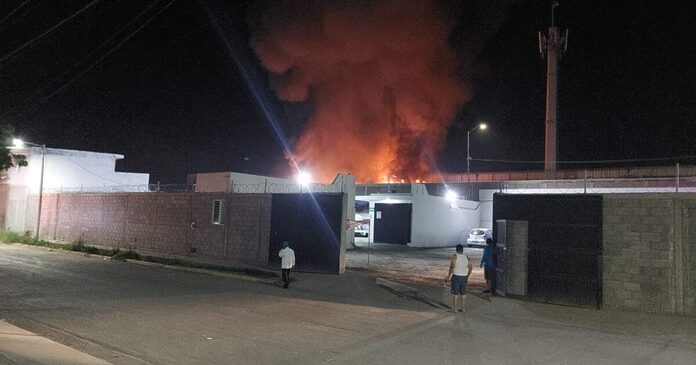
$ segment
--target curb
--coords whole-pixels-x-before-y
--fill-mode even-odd
[[[182,266],[169,265],[146,261],[132,259],[118,260],[112,260],[110,256],[105,256],[76,251],[65,250],[42,246],[24,244],[22,243],[3,243],[10,245],[17,245],[23,248],[36,249],[64,254],[78,255],[82,257],[112,261],[122,261],[133,264],[164,269],[186,272],[204,274],[214,276],[230,278],[261,283],[274,285],[276,283],[276,279],[268,278],[263,278],[240,273],[228,272]]]
[[[125,262],[138,265],[185,272],[204,274],[214,276],[230,278],[263,283],[266,284],[275,284],[276,279],[267,279],[239,273],[227,272],[181,266],[168,265],[145,261],[130,259],[126,259]]]

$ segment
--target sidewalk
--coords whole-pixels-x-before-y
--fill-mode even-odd
[[[0,320],[0,364],[39,365],[69,364],[72,365],[109,365],[110,363],[77,351],[65,346],[12,325]]]

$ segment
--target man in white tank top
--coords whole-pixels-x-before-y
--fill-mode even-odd
[[[466,296],[466,289],[468,278],[472,270],[472,266],[467,256],[463,251],[463,246],[460,244],[456,246],[456,252],[451,259],[448,275],[445,279],[447,281],[451,281],[452,307],[452,311],[456,311],[465,312]],[[461,308],[457,310],[457,297],[459,297],[459,301],[461,304]]]

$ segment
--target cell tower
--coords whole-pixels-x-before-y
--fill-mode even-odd
[[[557,90],[558,62],[567,51],[568,30],[566,29],[563,36],[561,36],[558,29],[555,25],[555,8],[559,5],[557,1],[553,1],[551,8],[551,23],[546,34],[542,32],[538,32],[539,42],[539,49],[542,59],[546,56],[547,66],[546,107],[545,134],[545,170],[548,178],[554,178],[556,168],[557,154]]]

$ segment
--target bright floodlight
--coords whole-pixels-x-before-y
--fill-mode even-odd
[[[485,130],[487,128],[487,124],[483,123],[482,122],[479,126],[479,127],[481,130]]]
[[[308,173],[304,172],[300,172],[297,176],[297,179],[298,183],[299,183],[306,186],[307,185],[309,185],[311,181],[311,177]]]
[[[457,198],[457,193],[451,190],[447,190],[447,191],[445,195],[446,200],[450,202],[454,202]]]
[[[22,148],[24,145],[24,141],[18,138],[14,138],[12,142],[13,142],[13,146],[17,148]]]

